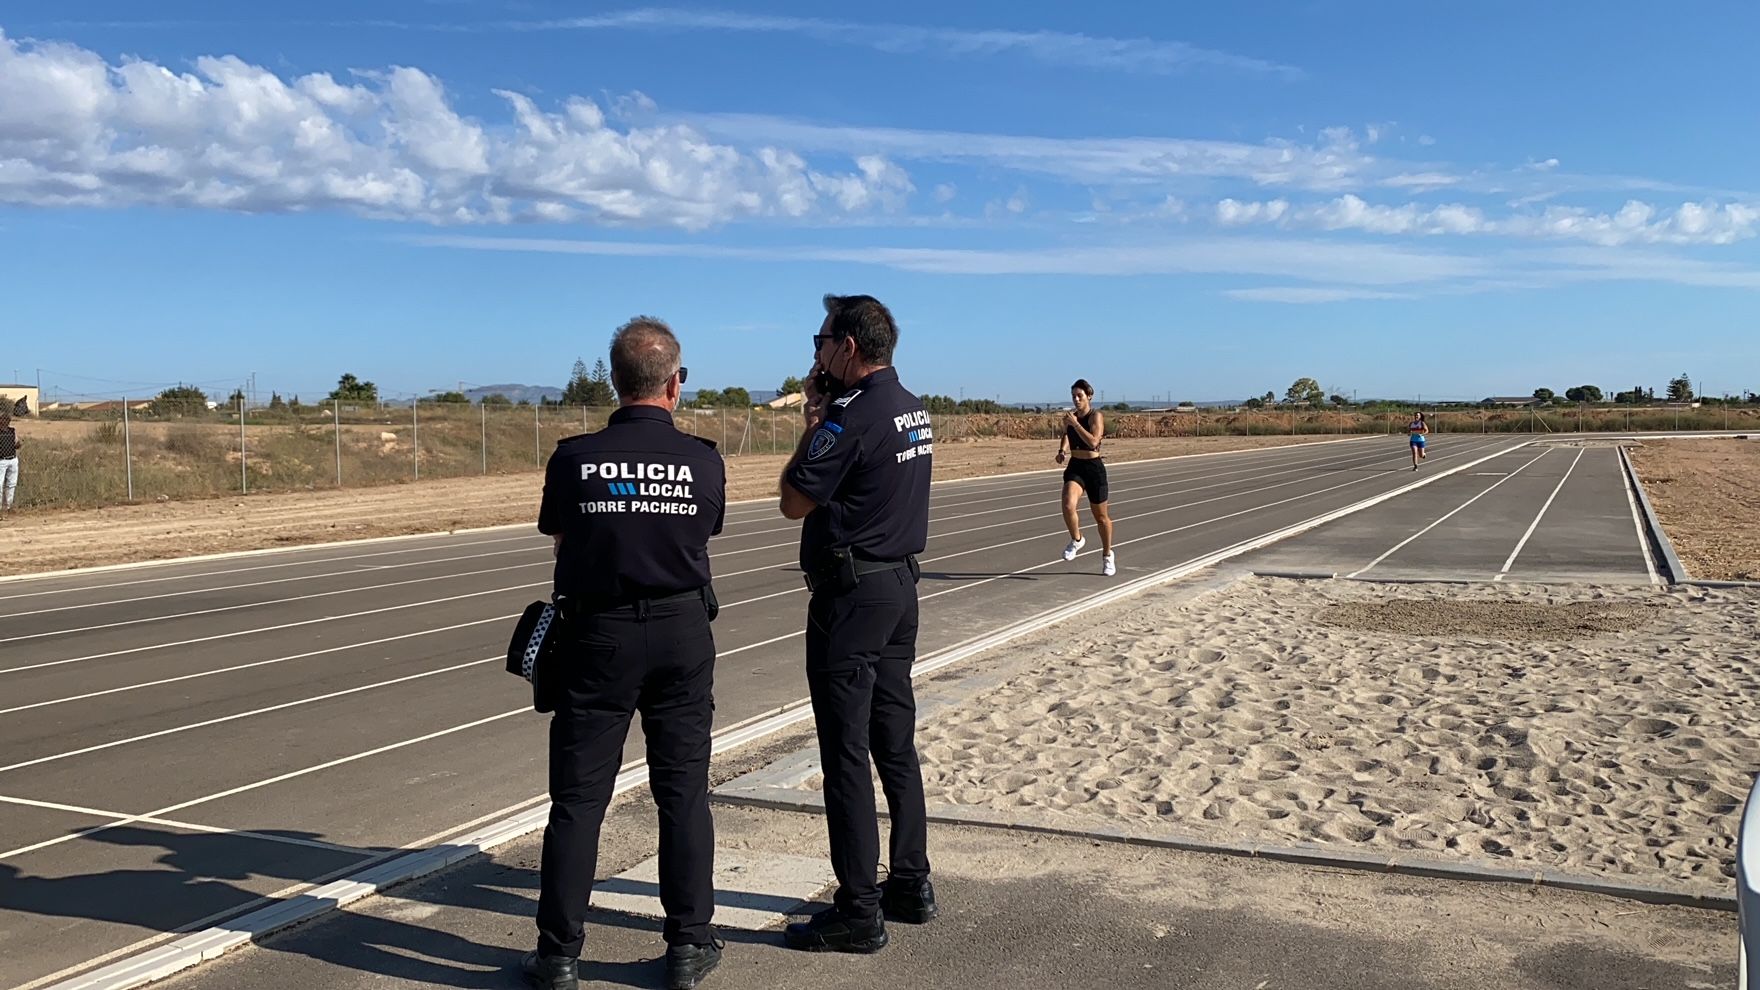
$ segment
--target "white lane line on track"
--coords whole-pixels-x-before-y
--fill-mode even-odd
[[[488,658],[304,699],[300,699],[256,710],[157,731],[128,739],[88,747],[64,753],[0,767],[3,772],[194,729],[329,699],[492,661],[497,657]],[[70,698],[41,702],[0,711],[0,715],[153,686],[233,672],[240,669],[304,658],[351,648],[340,646],[326,650],[257,662],[236,667],[200,672],[143,684],[119,687]],[[1361,478],[1319,491],[1202,520],[1120,542],[1115,546],[1125,546],[1224,521],[1348,487],[1369,479]],[[1061,557],[1002,575],[962,584],[923,596],[924,601],[982,586],[1005,578],[1018,576],[1062,563]],[[802,634],[797,631],[717,653],[717,658],[738,654],[791,639]],[[995,545],[926,559],[922,563],[931,563],[1047,537],[1033,536]],[[722,608],[731,608],[805,592],[804,586],[726,604]],[[514,615],[482,620],[443,629],[407,634],[375,642],[385,642],[491,622],[510,621]],[[1126,520],[1168,511],[1164,509],[1120,518]],[[1457,457],[1483,448],[1475,447]]]
[[[319,622],[357,618],[361,616],[417,607],[430,604],[440,604],[465,598],[500,592],[538,587],[547,582],[534,582],[485,592],[393,606],[377,609],[339,615],[291,623],[274,625],[213,635],[161,644],[151,645],[127,649],[39,663],[9,668],[0,668],[0,675],[98,659],[103,659],[160,649],[183,646],[263,632],[277,631],[298,626],[308,625]],[[1241,495],[1252,494],[1276,488],[1299,484],[1308,479],[1300,478],[1288,482],[1246,491],[1230,493],[1210,499],[1184,504],[1189,506],[1224,500]],[[962,535],[980,530],[1012,525],[1029,520],[1015,520],[960,531],[950,534],[939,534],[944,538],[948,536]],[[783,565],[771,565],[717,576],[718,579],[743,575],[781,568]],[[1309,465],[1299,468],[1267,473],[1267,478],[1284,474],[1297,473],[1313,465]],[[979,551],[1013,545],[1024,541],[1017,540],[988,547],[978,548]],[[1385,459],[1385,455],[1371,455],[1369,460],[1362,462],[1367,465],[1377,460]],[[1161,485],[1121,489],[1125,491],[1167,486]],[[1342,471],[1329,471],[1317,476],[1322,478],[1329,474],[1340,473]],[[1128,501],[1148,500],[1148,496],[1133,500],[1121,500],[1119,504]],[[397,582],[382,587],[388,587],[411,582]],[[1351,461],[1357,461],[1359,457],[1351,457]],[[421,580],[435,580],[435,578],[426,578]],[[200,613],[179,613],[185,615]],[[502,568],[501,571],[515,568]],[[176,616],[165,616],[159,618],[167,618]],[[1049,513],[1047,517],[1056,516]],[[1177,492],[1169,494],[1181,494]]]
[[[1586,451],[1580,449],[1556,487],[1549,496],[1493,580],[1500,583],[1509,573],[1520,553],[1536,530]]]
[[[227,828],[149,816],[131,819],[138,823],[203,833],[229,835],[348,854],[358,858],[364,855],[360,850],[323,841],[238,829]],[[0,795],[0,803],[11,804],[114,820],[112,824],[120,824],[131,817],[121,813],[4,795]]]
[[[254,634],[308,626],[319,623],[381,614],[429,605],[441,604],[507,592],[549,586],[550,580],[492,589],[439,599],[389,606],[352,613],[322,617],[269,626],[216,634],[174,642],[151,645],[0,669],[0,674],[8,674],[64,665],[73,663],[216,641]]]
[[[1540,454],[1525,463],[1430,524],[1394,546],[1363,567],[1347,575],[1346,578],[1355,578],[1383,562],[1395,553],[1437,527],[1546,456],[1547,450],[1543,450]]]
[[[0,766],[0,773],[7,772],[171,735],[347,696],[478,666],[505,657],[491,656],[398,677],[196,722],[181,725],[95,745]]]
[[[300,769],[154,810],[140,815],[131,815],[118,821],[90,827],[61,836],[0,852],[0,861],[85,837],[89,835],[147,819],[161,817],[191,807],[248,792],[279,783],[474,728],[530,711],[530,705],[511,711],[505,712]]]
[[[128,599],[104,600],[29,611],[0,614],[0,619],[13,618],[179,597],[196,594],[233,591],[238,589],[294,582],[304,583],[360,573],[364,570],[386,570],[435,564],[497,555],[534,553],[544,549],[540,544],[511,550],[438,558],[343,571],[306,574],[227,586],[190,589]],[[10,639],[33,639],[157,621],[265,606],[360,591],[381,590],[388,588],[523,567],[548,565],[550,561],[546,559],[509,567],[412,579],[378,585],[273,599],[266,599],[210,609],[163,614],[106,624],[51,630]],[[1196,478],[1176,478],[1166,481],[1155,481],[1160,475],[1154,475],[1135,484],[1118,488],[1121,492],[1149,490],[1174,486]],[[711,558],[723,558],[735,555],[779,549],[797,545],[790,542],[711,552]],[[943,523],[977,516],[1017,510],[1025,506],[1018,504],[942,517],[935,521]],[[1262,477],[1273,477],[1302,471],[1328,460],[1329,456],[1281,470],[1263,473]],[[777,532],[799,532],[799,523],[774,529],[738,534],[725,534],[745,537]],[[1015,494],[955,503],[960,506],[1016,498],[1025,491]],[[1235,482],[1219,482],[1179,491],[1174,494],[1225,487]],[[1213,478],[1251,472],[1250,468],[1208,476]],[[760,568],[727,576],[757,572],[769,568]],[[385,552],[406,553],[410,550]]]

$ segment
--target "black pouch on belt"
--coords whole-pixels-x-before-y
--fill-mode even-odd
[[[718,615],[719,609],[718,599],[711,585],[705,585],[702,589],[702,597],[709,622],[714,622]]]
[[[831,548],[821,552],[812,570],[807,576],[807,583],[813,593],[845,594],[855,589],[859,583],[856,559],[849,548]]]

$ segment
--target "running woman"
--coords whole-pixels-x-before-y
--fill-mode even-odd
[[[1427,442],[1426,437],[1429,430],[1423,411],[1418,411],[1413,419],[1408,425],[1408,430],[1412,459],[1412,470],[1417,472],[1419,462],[1427,457],[1426,448]]]
[[[1108,576],[1116,575],[1116,562],[1113,547],[1113,525],[1107,504],[1109,496],[1107,474],[1100,450],[1105,425],[1102,413],[1092,407],[1093,387],[1084,379],[1079,379],[1070,387],[1074,411],[1064,413],[1064,431],[1056,458],[1057,464],[1067,464],[1063,476],[1062,511],[1071,539],[1064,549],[1063,559],[1072,561],[1085,545],[1085,538],[1081,535],[1078,507],[1081,494],[1086,493],[1102,544],[1103,553],[1102,574]]]

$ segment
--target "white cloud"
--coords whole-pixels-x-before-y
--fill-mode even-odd
[[[942,183],[935,186],[933,192],[933,198],[937,203],[944,204],[952,201],[957,196],[957,189],[955,185],[950,183]]]
[[[1267,60],[1199,47],[1183,42],[1141,38],[1118,38],[1066,32],[944,28],[671,8],[642,8],[558,20],[501,22],[488,27],[521,31],[589,30],[708,31],[796,35],[824,43],[860,46],[886,53],[924,53],[957,58],[1016,55],[1049,65],[1160,75],[1203,69],[1295,79],[1303,75],[1299,69]],[[400,24],[401,27],[435,30],[482,30],[483,26]]]
[[[1263,287],[1257,288],[1226,290],[1223,294],[1230,298],[1246,301],[1300,304],[1312,304],[1359,300],[1407,299],[1415,297],[1411,294],[1349,288],[1323,287]]]
[[[1419,145],[1428,147],[1436,144],[1436,139],[1428,134],[1418,136],[1417,142]]]
[[[1328,129],[1320,142],[1309,146],[1281,140],[1262,143],[1173,138],[1056,138],[988,133],[826,125],[765,115],[732,113],[687,115],[681,121],[724,140],[773,142],[803,151],[880,154],[897,160],[991,166],[1076,183],[1195,183],[1229,178],[1261,186],[1340,191],[1365,183],[1386,167],[1361,152],[1348,128]]]
[[[1392,236],[1485,235],[1530,239],[1578,240],[1604,246],[1636,244],[1729,244],[1760,235],[1760,203],[1684,203],[1670,212],[1633,199],[1612,214],[1556,205],[1539,212],[1492,217],[1479,208],[1457,203],[1430,207],[1412,203],[1390,206],[1370,203],[1351,193],[1327,202],[1293,207],[1283,199],[1259,202],[1224,199],[1216,207],[1217,222],[1224,226],[1268,224],[1290,229],[1355,231]]]
[[[1549,158],[1541,161],[1530,161],[1527,167],[1535,171],[1549,171],[1557,168],[1560,163],[1558,158]]]
[[[618,129],[594,101],[574,96],[547,110],[521,94],[502,92],[510,118],[495,124],[460,115],[439,80],[411,66],[363,73],[346,85],[323,72],[290,79],[232,56],[196,58],[190,73],[135,59],[113,65],[76,45],[21,43],[0,33],[0,202],[65,207],[176,206],[263,212],[342,208],[370,216],[444,223],[540,221],[703,228],[746,217],[838,216],[901,209],[913,188],[907,172],[879,154],[858,154],[852,171],[821,171],[796,152],[766,146],[749,152],[680,123]],[[639,94],[612,103],[618,114],[642,113],[652,102]]]
[[[956,249],[929,247],[837,248],[825,247],[757,248],[707,244],[443,235],[412,237],[411,242],[427,246],[492,251],[538,252],[602,256],[687,257],[758,262],[867,264],[921,273],[952,275],[1072,275],[1107,276],[1199,274],[1234,274],[1375,286],[1410,285],[1487,276],[1491,273],[1480,260],[1466,256],[1385,245],[1242,237],[1191,238],[1135,245],[1098,245],[1035,249]]]

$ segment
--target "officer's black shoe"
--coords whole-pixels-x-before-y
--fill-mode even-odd
[[[694,990],[705,976],[717,967],[721,959],[723,942],[713,937],[710,943],[699,945],[669,945],[666,955],[667,990]]]
[[[940,914],[931,882],[925,878],[914,883],[891,879],[882,882],[881,908],[885,919],[912,924],[924,924],[936,918]]]
[[[578,960],[573,957],[561,956],[542,956],[536,950],[528,953],[521,959],[520,970],[527,983],[538,990],[578,990]]]
[[[848,918],[834,907],[815,914],[809,922],[790,924],[784,934],[786,946],[793,949],[818,952],[827,951],[867,954],[878,952],[888,944],[889,939],[879,914],[869,919]]]

